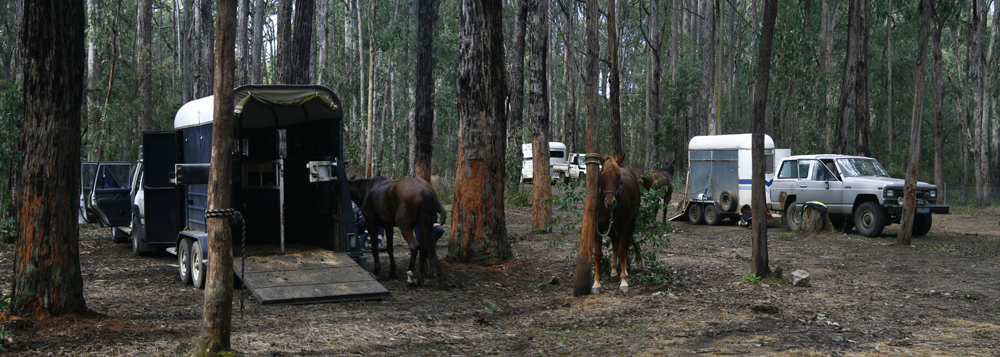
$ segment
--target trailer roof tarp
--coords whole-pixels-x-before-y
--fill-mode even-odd
[[[240,127],[245,128],[282,127],[298,123],[336,119],[340,119],[343,115],[341,102],[335,94],[325,87],[310,85],[250,85],[237,88],[234,92],[234,112],[241,117]],[[209,96],[186,103],[177,111],[174,124],[175,129],[200,125],[212,122],[214,118],[214,96]]]

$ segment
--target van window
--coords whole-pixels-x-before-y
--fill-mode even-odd
[[[564,158],[565,154],[565,152],[563,151],[550,151],[550,158]]]
[[[793,179],[798,178],[798,168],[797,161],[793,160],[783,161],[778,177],[780,179]]]

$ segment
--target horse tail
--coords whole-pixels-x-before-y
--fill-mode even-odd
[[[440,222],[442,225],[446,224],[447,218],[447,214],[445,209],[441,203],[439,201],[435,200],[437,204],[437,211],[440,215]]]
[[[423,189],[420,194],[421,202],[420,213],[420,217],[417,224],[417,228],[419,232],[419,246],[423,251],[423,255],[434,267],[441,276],[445,274],[441,264],[436,255],[435,242],[435,236],[433,227],[438,213],[441,206],[433,192],[428,189]]]

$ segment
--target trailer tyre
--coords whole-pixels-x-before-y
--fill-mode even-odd
[[[922,236],[926,235],[929,231],[931,227],[932,223],[932,214],[919,214],[914,216],[913,226],[912,233],[913,236]]]
[[[868,237],[875,237],[881,234],[885,226],[885,216],[880,206],[874,202],[865,202],[859,206],[855,214],[855,218],[854,222],[859,233]]]
[[[691,203],[688,208],[688,218],[691,223],[696,225],[704,223],[704,215],[703,208],[702,204],[698,203]]]
[[[704,219],[706,224],[711,225],[715,225],[720,224],[721,218],[714,204],[706,204],[704,208]]]
[[[177,248],[177,253],[180,279],[182,283],[186,285],[192,283],[191,264],[190,266],[191,258],[191,252],[192,244],[191,239],[183,238]]]
[[[796,231],[800,228],[802,221],[802,211],[796,208],[796,203],[793,201],[788,204],[788,205],[785,211],[786,222],[790,231]]]
[[[205,256],[204,252],[201,246],[200,242],[192,242],[190,264],[191,280],[193,285],[198,289],[204,288],[206,277],[206,267],[204,262]]]
[[[721,193],[719,200],[720,207],[723,212],[734,212],[738,204],[737,198],[732,191],[725,191]]]

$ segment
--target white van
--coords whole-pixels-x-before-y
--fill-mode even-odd
[[[569,180],[568,154],[565,143],[557,142],[549,142],[550,160],[550,177],[554,180],[561,180],[565,182]],[[533,175],[533,152],[531,143],[524,143],[522,146],[522,155],[523,157],[521,175],[521,182],[531,183]]]

